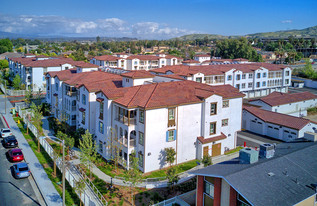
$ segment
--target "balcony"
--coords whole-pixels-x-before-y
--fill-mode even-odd
[[[128,139],[123,137],[120,137],[118,141],[124,145],[126,147],[128,147]],[[135,147],[136,145],[136,139],[130,139],[129,146],[130,149]]]
[[[116,120],[124,124],[129,126],[130,125],[136,125],[137,123],[137,122],[136,118],[131,118],[131,117],[129,118],[125,116],[121,116],[120,114],[120,116],[116,118]]]
[[[73,91],[67,91],[66,95],[71,97],[75,97],[77,94],[77,92],[75,91],[71,92]]]

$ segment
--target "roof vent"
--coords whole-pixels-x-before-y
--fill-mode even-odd
[[[244,148],[239,151],[239,156],[240,164],[250,164],[254,163],[258,161],[258,157],[259,155],[258,151],[255,150],[250,148]]]
[[[260,145],[260,150],[259,154],[261,158],[266,158],[268,159],[273,157],[274,155],[275,149],[275,145],[267,143]]]
[[[276,175],[272,172],[270,172],[269,171],[268,176],[271,176],[269,177]]]

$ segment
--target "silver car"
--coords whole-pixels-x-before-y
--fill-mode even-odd
[[[12,132],[11,132],[10,128],[4,128],[0,129],[0,135],[3,139],[4,138],[8,136],[12,136]]]
[[[28,167],[27,163],[23,162],[15,164],[11,167],[13,167],[13,173],[14,177],[19,179],[21,178],[25,178],[29,177],[31,172],[30,171]]]

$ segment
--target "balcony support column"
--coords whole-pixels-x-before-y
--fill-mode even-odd
[[[128,126],[130,126],[130,110],[128,110]]]

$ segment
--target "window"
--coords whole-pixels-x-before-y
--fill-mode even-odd
[[[242,79],[246,79],[246,74],[242,74]]]
[[[101,141],[99,141],[99,152],[102,153],[103,151],[103,147],[102,149],[103,142]]]
[[[82,114],[82,124],[85,124],[85,111],[83,111]]]
[[[100,102],[100,106],[99,111],[100,109],[100,114],[99,118],[102,119],[103,119],[103,116],[104,104],[103,102]]]
[[[257,78],[261,78],[261,73],[257,73]]]
[[[239,73],[236,77],[236,80],[240,80],[240,76],[241,77]]]
[[[102,134],[104,134],[104,126],[103,122],[100,121],[99,124],[99,132]]]
[[[144,123],[144,110],[140,110],[139,118],[139,122],[142,123]]]
[[[227,78],[228,81],[231,81],[232,79],[232,75],[228,75]]]
[[[139,164],[139,166],[143,168],[143,155],[140,151],[138,154]]]
[[[224,119],[223,118],[222,123],[223,128],[224,126],[228,126],[228,119]]]
[[[245,87],[245,83],[242,83],[241,86],[242,89],[246,88]]]
[[[166,141],[169,142],[176,140],[176,130],[168,130],[167,133],[166,137]]]
[[[175,120],[175,108],[169,108],[168,111],[168,120]]]
[[[196,82],[202,83],[202,77],[197,77],[196,80]]]
[[[288,85],[289,83],[289,79],[285,79],[285,84]]]
[[[288,72],[287,70],[285,76],[289,76],[290,74],[289,70]]]
[[[44,67],[43,70],[43,74],[46,74],[47,72],[47,67]]]
[[[217,114],[217,103],[211,103],[210,106],[210,115],[214,115]]]
[[[58,91],[58,83],[56,81],[55,86],[55,90]]]
[[[257,88],[261,87],[260,86],[260,82],[257,82],[256,85]]]
[[[216,122],[211,122],[210,125],[210,135],[216,134]]]
[[[205,183],[204,188],[204,192],[209,195],[209,196],[214,197],[214,185],[211,183],[205,180],[204,183]]]
[[[269,72],[268,78],[274,78],[274,72]]]
[[[223,108],[225,108],[229,107],[229,100],[224,100],[223,103]]]
[[[248,82],[248,88],[252,88],[253,84],[251,81],[249,84]]]
[[[134,65],[137,65],[139,63],[136,61],[134,61]]]
[[[140,132],[139,133],[139,144],[143,146],[144,146],[144,133]]]
[[[82,104],[86,105],[86,95],[82,94]]]
[[[240,84],[236,84],[235,88],[236,87],[238,89],[240,89]]]
[[[266,86],[266,82],[264,80],[262,83],[262,86]]]
[[[253,78],[253,74],[251,73],[248,75],[250,80],[251,79]]]
[[[263,73],[263,78],[266,78],[267,74],[268,73]]]

